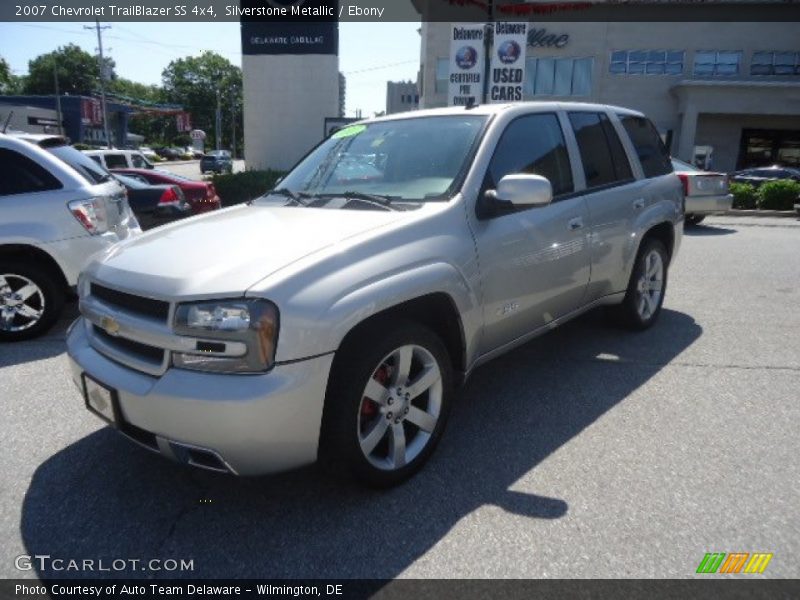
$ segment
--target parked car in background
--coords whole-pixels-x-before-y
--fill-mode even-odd
[[[672,158],[673,169],[683,184],[685,199],[685,219],[687,224],[692,225],[698,224],[704,220],[706,216],[723,213],[731,209],[733,201],[733,195],[729,193],[728,176],[722,173],[704,171],[682,161]]]
[[[139,146],[138,150],[148,161],[153,162],[157,162],[160,158],[156,152],[152,148],[145,146]]]
[[[757,187],[767,182],[786,179],[800,182],[800,169],[791,167],[776,166],[747,169],[735,172],[730,179],[737,183],[747,183]]]
[[[183,152],[180,148],[174,147],[162,147],[156,149],[156,153],[163,158],[167,160],[178,160],[183,156]]]
[[[77,284],[79,273],[89,256],[142,232],[126,200],[124,189],[108,174],[58,136],[23,134],[16,136],[0,134],[0,342],[28,339],[45,333],[59,318],[65,300]]]
[[[233,173],[233,160],[230,152],[226,150],[216,150],[208,153],[203,156],[200,161],[200,170],[203,175],[207,172],[222,173]]]
[[[114,177],[126,188],[129,204],[143,229],[148,229],[193,215],[191,207],[186,200],[179,186],[167,184],[151,184],[141,176],[132,174],[115,174]]]
[[[150,232],[92,261],[85,271],[80,290],[82,316],[66,338],[72,378],[91,411],[143,446],[181,463],[232,474],[257,475],[322,461],[376,486],[396,485],[413,475],[432,454],[444,430],[458,385],[478,366],[592,308],[614,304],[620,322],[639,331],[657,323],[667,287],[669,266],[680,246],[683,228],[683,193],[657,129],[641,113],[602,105],[559,102],[538,102],[415,111],[366,121],[337,131],[308,154],[273,190],[251,202]],[[379,167],[382,176],[340,180],[331,176],[356,155]]]
[[[148,160],[141,151],[135,150],[91,150],[83,152],[93,160],[108,170],[119,168],[134,168],[153,169],[154,165]]]
[[[178,185],[192,209],[192,214],[198,214],[221,208],[221,201],[212,182],[194,180],[160,169],[114,169],[113,173],[137,175],[152,184],[161,184]]]

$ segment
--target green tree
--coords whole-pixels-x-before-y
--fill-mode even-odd
[[[232,114],[235,109],[237,124],[237,147],[241,149],[242,131],[242,70],[223,57],[211,51],[205,51],[201,55],[179,59],[171,62],[162,74],[165,101],[181,105],[191,114],[193,127],[203,129],[208,135],[206,142],[207,146],[214,147],[216,143],[215,134],[215,115],[218,91],[222,113],[222,134],[221,147],[230,149],[231,141]]]
[[[59,89],[62,94],[81,95],[89,95],[99,89],[100,70],[97,58],[85,51],[75,44],[69,44],[54,51],[37,57],[29,62],[29,72],[24,83],[24,92],[30,94],[38,94],[47,95],[55,93],[54,71],[57,66],[59,82]],[[105,58],[106,74],[109,79],[115,79],[113,59]]]
[[[15,76],[11,71],[11,67],[6,60],[0,55],[0,94],[12,94],[16,93],[18,88],[19,88],[20,78]]]

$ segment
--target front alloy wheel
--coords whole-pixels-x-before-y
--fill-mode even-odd
[[[446,424],[452,391],[452,368],[447,350],[438,336],[425,326],[411,322],[391,323],[383,321],[352,335],[336,354],[326,397],[319,457],[326,466],[345,470],[366,484],[377,487],[386,487],[401,483],[419,470],[434,450]]]
[[[375,468],[389,471],[401,468],[418,457],[430,441],[441,413],[442,401],[442,377],[437,361],[429,351],[419,345],[407,345],[398,348],[384,358],[373,372],[365,387],[359,409],[357,426],[360,448],[365,457]]]

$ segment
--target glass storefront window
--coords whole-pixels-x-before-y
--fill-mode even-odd
[[[609,71],[613,74],[619,74],[678,75],[683,73],[683,69],[685,52],[681,50],[631,50],[627,51],[612,51]]]
[[[800,75],[800,52],[772,51],[760,51],[753,54],[750,71],[751,75],[774,75],[789,76]]]
[[[695,53],[694,66],[694,74],[702,76],[728,76],[738,74],[742,53],[738,51],[698,51]]]
[[[435,93],[447,93],[449,86],[449,58],[437,58],[436,63],[436,74]]]
[[[593,58],[527,58],[526,63],[526,78],[523,88],[525,98],[531,98],[535,96],[587,96],[591,93]]]

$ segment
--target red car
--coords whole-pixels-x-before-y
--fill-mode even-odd
[[[124,169],[113,169],[112,172],[124,174],[134,174],[144,178],[150,183],[158,185],[169,184],[178,186],[182,191],[192,210],[192,214],[200,214],[221,208],[221,203],[213,183],[193,180],[159,169],[143,169],[128,168]]]

